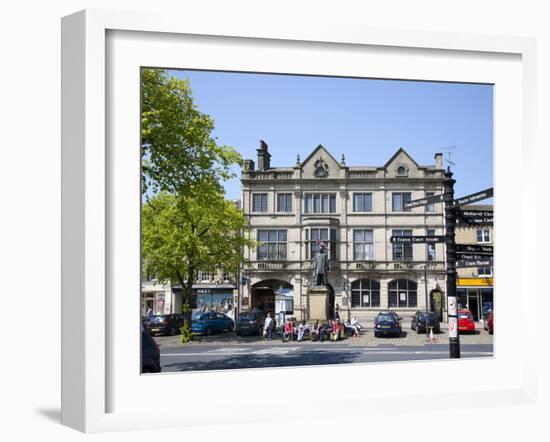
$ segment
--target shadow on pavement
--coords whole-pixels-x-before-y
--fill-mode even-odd
[[[355,362],[360,354],[360,351],[346,350],[344,351],[332,351],[327,353],[315,351],[303,351],[293,354],[267,354],[263,355],[253,354],[246,354],[234,356],[218,360],[194,361],[182,363],[163,364],[163,370],[172,371],[224,370],[229,369],[279,367],[322,365],[342,364]]]

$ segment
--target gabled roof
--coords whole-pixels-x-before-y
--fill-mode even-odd
[[[332,155],[323,145],[319,144],[310,154],[306,159],[301,162],[302,166],[307,163],[310,159],[314,157],[319,150],[323,150],[328,156],[330,158],[337,164],[340,165],[340,164]]]
[[[397,156],[401,154],[402,153],[408,157],[414,164],[415,166],[419,168],[420,167],[416,161],[401,147],[396,151],[396,152],[386,163],[383,167],[386,168],[397,158]]]

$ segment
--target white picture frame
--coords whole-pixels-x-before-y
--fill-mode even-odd
[[[340,25],[328,26],[258,23],[235,21],[220,23],[201,19],[185,22],[167,15],[88,10],[63,18],[62,25],[62,424],[86,432],[208,425],[213,420],[220,423],[258,422],[266,420],[319,416],[321,396],[307,378],[324,377],[337,380],[343,393],[337,401],[361,407],[335,407],[333,418],[379,411],[402,397],[415,402],[417,410],[432,410],[442,403],[450,410],[470,407],[477,398],[487,404],[533,404],[536,386],[536,343],[520,343],[508,323],[517,307],[521,318],[536,301],[536,277],[526,268],[536,244],[527,240],[529,220],[536,219],[536,186],[512,186],[505,174],[519,163],[526,178],[534,154],[535,52],[534,40],[525,38],[351,28]],[[495,277],[498,302],[498,332],[495,338],[495,359],[485,360],[454,360],[433,362],[267,369],[242,371],[169,374],[138,376],[137,328],[127,350],[120,347],[121,325],[136,312],[123,312],[119,304],[137,294],[131,288],[125,296],[119,285],[140,283],[120,276],[139,272],[139,254],[134,243],[120,231],[122,212],[135,215],[140,199],[120,199],[132,190],[125,183],[139,182],[139,168],[134,152],[116,148],[127,134],[139,141],[139,132],[132,133],[136,120],[107,131],[106,122],[117,121],[121,100],[113,104],[113,86],[129,68],[135,85],[135,64],[163,67],[182,67],[175,49],[192,41],[196,68],[287,72],[289,68],[272,66],[278,60],[292,64],[291,73],[338,75],[349,75],[353,69],[367,69],[370,77],[424,80],[486,82],[495,84],[495,238]],[[204,415],[196,384],[212,391],[227,382],[260,384],[276,373],[279,385],[304,388],[306,409],[299,410],[282,406],[285,397],[275,398],[274,412],[267,417],[260,409],[229,415],[221,410],[246,406],[245,400],[232,396]],[[175,411],[157,409],[131,395],[157,388],[180,390],[183,385],[198,400],[194,405],[182,405]],[[405,368],[422,385],[429,374],[439,385],[423,392],[417,386],[394,380],[384,389],[357,381],[365,369],[378,379]],[[234,46],[245,54],[271,49],[272,61],[230,60],[221,58],[220,47],[231,51]],[[511,267],[522,275],[514,286],[522,291],[512,304],[508,298]],[[515,232],[516,250],[499,248],[500,240]],[[132,116],[139,103],[138,88],[132,100],[123,102]],[[371,60],[381,61],[373,68],[360,66],[364,51]],[[495,373],[486,383],[476,381],[470,373]],[[216,48],[220,57],[201,61],[200,55]],[[112,270],[122,258],[129,263],[127,269]],[[468,378],[467,388],[457,384],[458,374]],[[148,54],[157,62],[141,64],[140,59]],[[511,254],[519,255],[520,267],[511,263]],[[453,60],[455,71],[450,73],[449,60]],[[425,58],[430,59],[430,71],[426,69]],[[504,150],[510,157],[498,156]],[[519,346],[513,355],[511,346]]]

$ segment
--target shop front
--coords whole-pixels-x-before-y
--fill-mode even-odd
[[[493,283],[493,278],[457,278],[457,293],[459,308],[464,308],[470,310],[473,316],[475,321],[482,321],[484,317],[489,311],[493,309],[494,304]]]
[[[226,288],[193,288],[193,299],[194,303],[193,308],[199,311],[212,311],[226,314],[232,318],[234,315],[234,287],[228,287]]]

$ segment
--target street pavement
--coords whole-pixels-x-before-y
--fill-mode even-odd
[[[287,367],[363,363],[401,362],[408,361],[449,359],[449,344],[437,344],[409,346],[401,346],[384,344],[376,347],[371,347],[341,343],[324,342],[320,343],[283,343],[279,341],[275,344],[253,344],[237,346],[199,345],[175,347],[167,347],[161,350],[161,364],[163,372],[167,372],[238,369],[252,368]],[[461,358],[484,358],[493,356],[493,346],[489,344],[461,344]]]
[[[449,338],[445,327],[431,341],[426,334],[419,334],[404,325],[401,337],[375,338],[371,327],[362,333],[360,337],[348,338],[335,343],[328,341],[321,342],[301,341],[282,342],[276,334],[271,342],[260,336],[236,336],[234,332],[224,332],[206,336],[198,336],[190,343],[182,344],[178,335],[170,337],[154,337],[161,349],[161,364],[163,372],[205,370],[301,366],[352,363],[390,362],[443,359],[449,359]],[[460,334],[461,358],[493,357],[493,335],[489,335],[483,328],[482,324],[477,324],[475,334]]]

